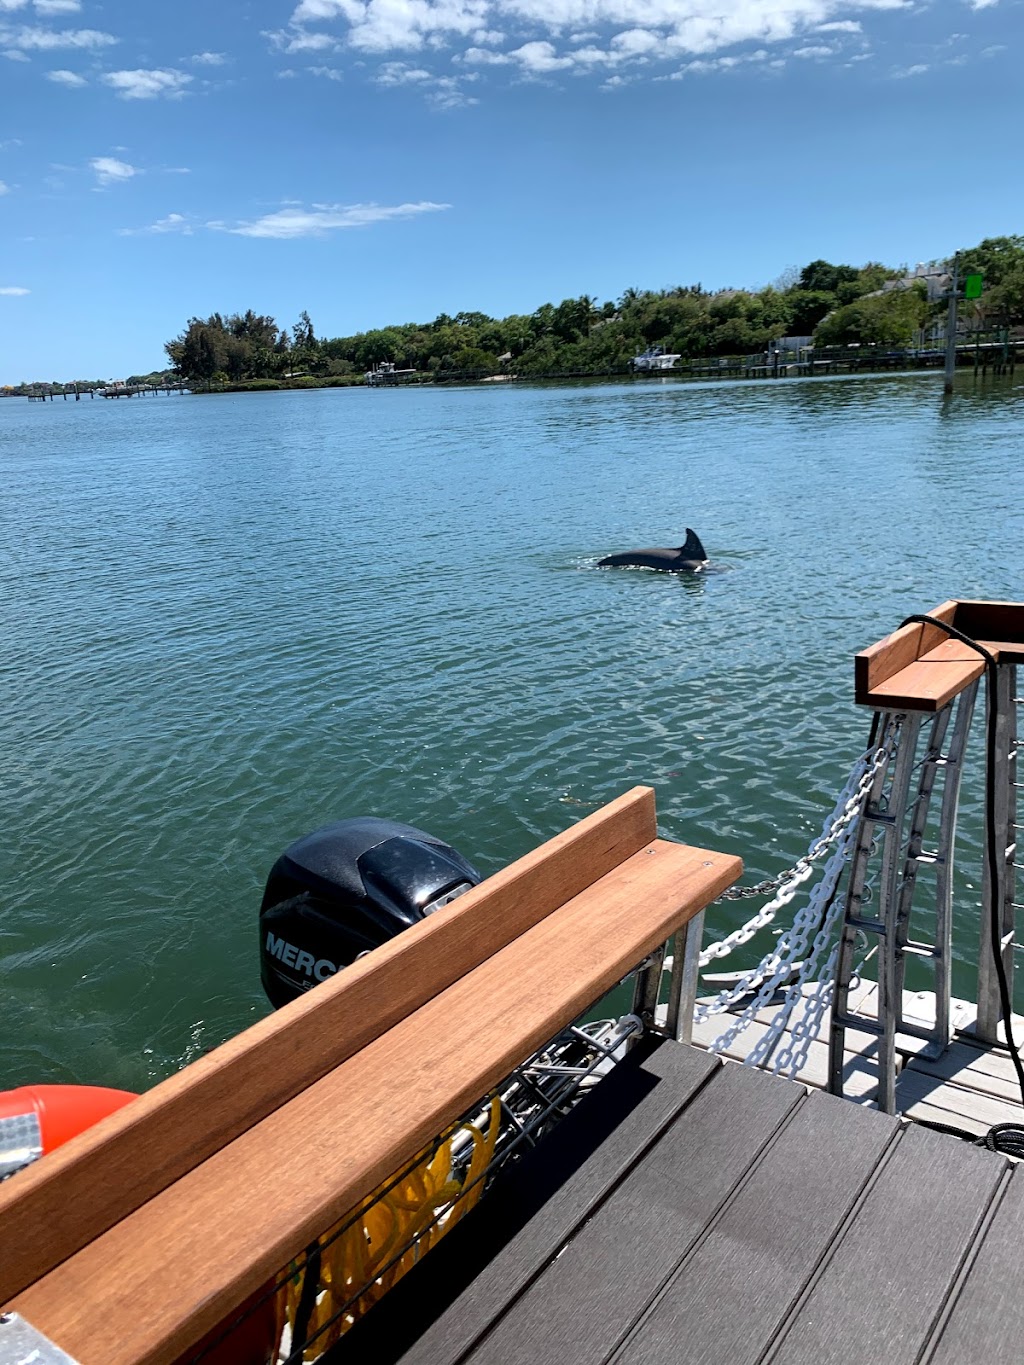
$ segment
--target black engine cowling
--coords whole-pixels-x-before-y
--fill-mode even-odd
[[[481,880],[479,873],[453,848],[421,830],[391,820],[363,817],[330,824],[291,844],[271,869],[260,911],[260,956],[262,985],[275,1008],[282,1006],[406,928],[451,902]]]

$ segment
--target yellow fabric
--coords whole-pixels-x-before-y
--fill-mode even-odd
[[[316,1305],[310,1317],[308,1336],[311,1342],[302,1359],[314,1361],[397,1282],[476,1204],[483,1190],[483,1175],[492,1160],[500,1127],[501,1101],[496,1095],[490,1101],[485,1131],[473,1124],[460,1124],[442,1135],[440,1143],[424,1150],[400,1180],[388,1179],[320,1238],[320,1270]],[[294,1328],[306,1270],[296,1265],[276,1297],[277,1345],[279,1350],[286,1325]],[[461,1178],[453,1172],[453,1142],[458,1135],[468,1134],[473,1144],[472,1156]],[[343,1314],[340,1310],[354,1296],[358,1296]],[[350,1223],[339,1236],[336,1230]]]

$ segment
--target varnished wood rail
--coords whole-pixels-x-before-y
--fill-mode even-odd
[[[520,1062],[574,1018],[740,875],[740,859],[656,839],[653,793],[637,788],[142,1098],[0,1188],[0,1298],[84,1365],[130,1365],[175,1361],[290,1260]]]
[[[899,629],[855,656],[855,701],[881,711],[937,711],[983,675],[985,660],[977,651],[952,638],[935,625],[915,623]],[[979,643],[996,657],[997,662],[1024,662],[1024,604],[968,600],[948,600],[927,614],[953,626]]]

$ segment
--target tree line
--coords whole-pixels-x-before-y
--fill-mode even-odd
[[[270,316],[249,312],[190,319],[184,331],[165,345],[174,373],[189,382],[295,381],[305,377],[343,384],[382,364],[433,375],[510,372],[523,376],[564,373],[598,373],[625,369],[636,354],[657,345],[688,360],[761,353],[782,336],[812,337],[815,345],[911,345],[922,328],[944,313],[945,303],[928,300],[927,282],[876,262],[857,267],[817,260],[762,289],[706,290],[699,284],[656,290],[627,289],[619,300],[602,302],[588,295],[543,305],[533,313],[496,319],[478,311],[439,316],[431,322],[394,325],[342,337],[318,338],[308,311],[287,331]],[[989,238],[961,254],[961,273],[982,272],[986,286],[981,300],[964,308],[968,321],[991,327],[1024,324],[1024,235]]]

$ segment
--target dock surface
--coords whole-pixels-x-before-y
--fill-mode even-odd
[[[954,998],[951,1002],[953,1041],[940,1058],[930,1059],[921,1038],[896,1033],[896,1095],[898,1111],[907,1119],[952,1126],[980,1137],[994,1124],[1024,1124],[1024,1110],[1013,1064],[1006,1047],[983,1044],[973,1032],[978,1010],[972,1003]],[[875,1102],[878,1087],[877,1038],[871,1034],[850,1028],[844,1057],[844,1097],[861,1105]],[[795,1079],[812,1088],[826,1089],[828,1081],[828,1014],[823,1029],[808,1045]],[[721,1055],[739,1061],[766,1033],[779,1005],[773,1004],[757,1012],[747,1029]],[[934,1022],[935,1000],[931,991],[907,992],[903,996],[903,1018],[928,1027]],[[708,1049],[734,1019],[729,1013],[693,1024],[693,1043]],[[877,986],[869,981],[851,994],[851,1008],[870,1017],[876,1010]],[[805,1006],[798,1004],[779,1040],[778,1051],[793,1043],[793,1030],[804,1020]],[[1013,1033],[1018,1042],[1024,1038],[1024,1017],[1013,1014]],[[806,995],[816,990],[816,983],[807,988]]]
[[[645,1057],[635,1053],[593,1092],[538,1149],[500,1176],[491,1192],[433,1252],[344,1337],[328,1360],[379,1365],[529,1365],[544,1359],[563,1365],[774,1362],[797,1365],[884,1361],[889,1365],[980,1365],[1019,1358],[1024,1329],[1017,1249],[1024,1234],[1024,1173],[997,1154],[680,1044],[664,1043]]]

